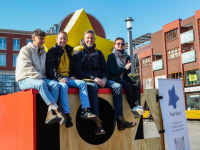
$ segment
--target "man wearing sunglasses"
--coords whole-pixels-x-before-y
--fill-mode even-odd
[[[74,49],[74,53],[73,57],[76,70],[76,74],[77,78],[91,80],[91,82],[87,82],[88,91],[90,103],[91,105],[91,109],[96,116],[99,117],[98,94],[98,89],[101,88],[109,88],[111,89],[113,94],[114,112],[115,119],[116,117],[118,130],[121,131],[127,128],[135,127],[136,123],[134,122],[129,122],[125,121],[123,117],[122,96],[122,87],[120,84],[113,81],[109,80],[109,74],[107,68],[105,59],[103,53],[96,47],[95,42],[95,34],[93,30],[88,30],[84,32],[84,39],[80,41],[82,46],[75,47]],[[95,121],[97,126],[95,132],[98,135],[105,134],[105,132],[103,128],[102,129],[102,124],[101,120],[96,119]]]

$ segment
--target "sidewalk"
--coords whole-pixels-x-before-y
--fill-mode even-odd
[[[188,125],[189,138],[190,142],[190,146],[191,150],[200,150],[200,121],[194,121],[190,120],[192,121],[187,121]],[[160,137],[160,136],[156,127],[153,121],[149,122],[148,120],[144,119],[144,138]],[[166,140],[166,136],[165,138],[165,149],[168,150],[167,142]]]

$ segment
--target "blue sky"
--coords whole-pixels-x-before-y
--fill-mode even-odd
[[[19,30],[32,31],[37,28],[39,28],[45,31],[54,25],[53,24],[57,23],[71,13],[79,9],[83,8],[87,13],[91,14],[97,18],[101,23],[106,33],[106,38],[113,40],[117,37],[124,37],[127,42],[127,32],[125,19],[128,17],[132,17],[134,20],[133,24],[132,35],[133,39],[138,37],[146,33],[153,33],[157,31],[162,29],[162,26],[168,23],[180,18],[182,20],[194,15],[196,10],[200,9],[200,0],[126,0],[122,1],[118,0],[93,0],[95,1],[89,0],[50,0],[46,1],[40,0],[28,1],[22,0],[4,1],[6,0],[0,2],[0,29],[6,29]]]

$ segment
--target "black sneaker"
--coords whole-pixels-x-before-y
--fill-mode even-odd
[[[96,117],[96,115],[92,113],[91,112],[89,108],[86,108],[82,109],[82,114],[81,112],[80,118],[87,119],[95,119]]]
[[[70,116],[68,116],[64,119],[66,120],[65,125],[66,128],[69,128],[73,126],[72,120]]]

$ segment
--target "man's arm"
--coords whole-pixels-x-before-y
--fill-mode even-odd
[[[112,54],[111,53],[108,57],[107,64],[108,69],[110,74],[114,75],[118,75],[122,73],[126,72],[126,68],[124,67],[122,68],[121,66],[121,68],[115,65],[116,61],[115,63],[116,60],[114,55]]]
[[[46,57],[46,70],[49,75],[54,78],[58,81],[60,81],[63,77],[57,70],[56,65],[55,50],[56,49],[53,48],[49,49],[49,50]]]
[[[102,80],[104,78],[108,80],[109,78],[109,73],[107,68],[106,63],[104,56],[102,52],[98,50],[99,56],[99,60],[102,73]]]
[[[126,70],[126,74],[132,73],[131,72],[131,68],[130,66],[128,70]],[[127,61],[128,62],[130,62],[130,56],[128,56]],[[130,65],[135,65],[133,63]]]

